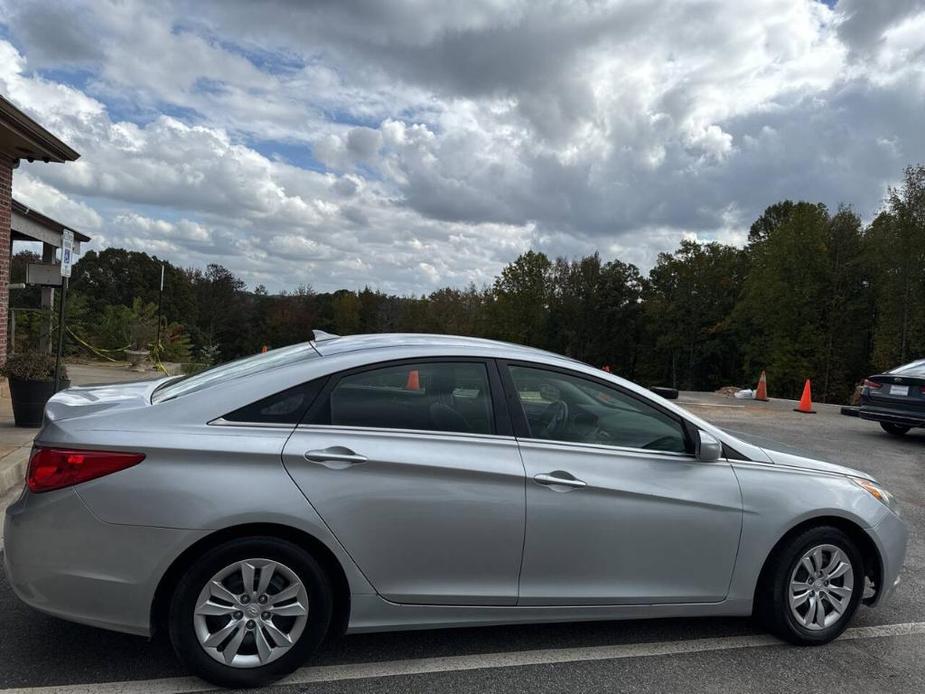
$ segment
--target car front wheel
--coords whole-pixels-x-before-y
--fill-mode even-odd
[[[862,560],[855,544],[848,535],[834,527],[825,526],[810,529],[792,538],[776,552],[759,588],[757,614],[768,630],[784,640],[800,645],[819,645],[833,640],[845,630],[860,601],[864,588],[864,573]]]
[[[885,422],[881,422],[880,425],[883,430],[892,435],[897,436],[901,436],[907,433],[911,427]]]
[[[312,556],[294,544],[276,538],[264,537],[230,541],[207,552],[189,569],[177,586],[170,605],[169,631],[172,644],[180,660],[197,675],[222,687],[243,688],[267,684],[291,672],[304,662],[323,640],[331,620],[332,592],[326,574]]]

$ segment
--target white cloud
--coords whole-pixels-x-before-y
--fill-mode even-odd
[[[145,3],[128,1],[67,6],[42,2],[8,4],[0,13],[11,42],[0,40],[0,89],[84,154],[76,164],[24,166],[16,176],[95,210],[104,242],[157,252],[181,263],[222,262],[254,284],[280,288],[308,282],[321,289],[369,284],[400,293],[485,281],[528,246],[571,257],[599,250],[646,267],[685,236],[742,243],[749,224],[766,205],[785,197],[851,203],[869,218],[905,164],[925,160],[925,137],[919,121],[925,109],[925,2],[912,0],[881,3],[841,0],[834,9],[810,0],[550,2],[539,1],[292,3],[202,2]]]
[[[14,197],[27,206],[82,232],[89,234],[101,228],[103,223],[101,216],[92,208],[83,202],[73,200],[54,187],[25,172],[16,172]]]

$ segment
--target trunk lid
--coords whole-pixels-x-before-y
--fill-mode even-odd
[[[96,414],[100,412],[113,410],[146,407],[151,405],[150,397],[153,390],[167,379],[160,379],[137,382],[92,385],[73,387],[55,394],[48,402],[45,409],[45,422],[53,422]]]
[[[881,386],[876,388],[865,385],[864,394],[868,404],[889,408],[902,408],[925,413],[925,376],[917,374],[913,375],[889,373],[870,376],[867,381],[879,384]]]

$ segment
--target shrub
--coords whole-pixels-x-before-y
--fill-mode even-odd
[[[53,381],[55,373],[55,356],[44,352],[26,352],[12,355],[0,369],[0,375],[10,378],[29,381]],[[66,369],[62,363],[61,370],[61,380],[67,379]]]

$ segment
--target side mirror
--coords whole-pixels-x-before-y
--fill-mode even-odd
[[[676,388],[655,386],[650,386],[649,390],[667,399],[672,400],[678,399],[679,393]]]
[[[698,430],[698,440],[696,444],[696,459],[706,462],[716,461],[722,457],[722,443],[710,434],[702,430]]]

